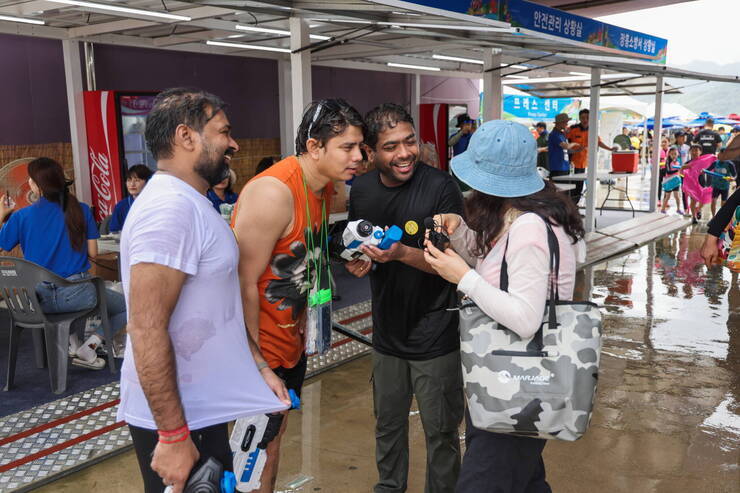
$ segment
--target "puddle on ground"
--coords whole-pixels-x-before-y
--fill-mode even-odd
[[[684,231],[656,241],[620,257],[586,269],[580,274],[577,290],[605,308],[602,375],[613,386],[602,398],[604,427],[615,429],[632,429],[641,431],[682,434],[691,447],[703,450],[704,458],[724,469],[737,470],[740,444],[740,281],[737,275],[723,267],[705,268],[699,253],[705,235]]]
[[[740,331],[740,285],[737,275],[724,268],[706,269],[698,252],[704,235],[692,235],[686,232],[679,232],[621,257],[596,266],[585,274],[593,276],[592,300],[604,305],[606,314],[647,319],[651,324],[649,343],[653,349],[705,355],[722,360],[728,359],[731,326],[735,332]],[[630,357],[639,357],[633,347]],[[613,335],[608,335],[611,341],[618,341]]]

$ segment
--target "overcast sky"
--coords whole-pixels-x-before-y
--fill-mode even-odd
[[[668,39],[668,55],[667,64],[672,65],[684,65],[695,60],[707,60],[721,64],[740,63],[740,49],[737,43],[737,35],[740,30],[740,0],[698,0],[667,6],[602,17],[598,19],[611,24]],[[710,41],[709,48],[704,42]]]

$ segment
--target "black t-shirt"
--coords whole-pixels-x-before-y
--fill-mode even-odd
[[[702,155],[711,154],[715,154],[718,147],[722,142],[721,138],[719,134],[713,130],[709,129],[703,129],[697,134],[696,139],[696,143],[702,147]]]
[[[425,360],[444,355],[459,349],[458,315],[456,311],[446,311],[457,304],[456,287],[438,276],[424,272],[398,261],[376,264],[370,275],[373,318],[373,343],[376,350],[385,354],[411,360]],[[355,179],[350,193],[349,220],[365,219],[380,227],[396,225],[404,231],[401,241],[404,245],[423,249],[424,219],[439,213],[463,213],[462,195],[455,181],[449,174],[418,162],[411,180],[398,187],[387,187],[381,183],[379,171],[375,170]]]
[[[708,234],[719,237],[731,221],[737,207],[740,207],[740,188],[734,192],[711,220],[708,225]]]

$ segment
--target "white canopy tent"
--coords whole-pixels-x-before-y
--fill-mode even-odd
[[[663,117],[668,118],[676,117],[678,119],[687,121],[696,118],[698,115],[679,103],[663,103],[662,107]],[[655,102],[647,104],[647,115],[653,115],[655,112]]]

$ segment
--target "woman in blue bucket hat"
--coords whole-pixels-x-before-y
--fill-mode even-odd
[[[466,203],[467,222],[456,214],[435,215],[435,223],[450,236],[451,247],[442,252],[426,241],[425,260],[445,279],[458,285],[458,290],[474,301],[483,312],[522,337],[530,337],[539,329],[548,297],[550,256],[545,221],[549,222],[558,238],[560,258],[557,286],[561,300],[571,300],[574,290],[577,262],[585,257],[583,221],[572,201],[548,182],[544,182],[536,170],[537,153],[536,142],[527,128],[511,121],[496,120],[484,123],[472,137],[467,151],[453,158],[451,166],[455,175],[475,191]],[[546,442],[542,439],[494,433],[475,428],[466,411],[466,450],[457,486],[457,493],[539,493],[552,491],[546,481],[542,452]],[[505,292],[498,286],[504,256],[508,274],[508,287]]]

